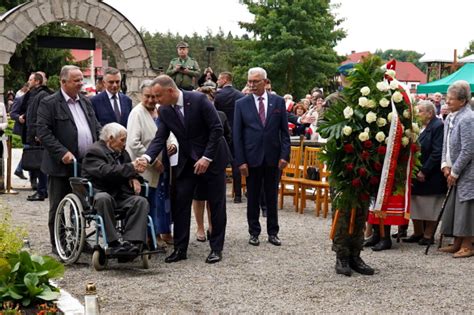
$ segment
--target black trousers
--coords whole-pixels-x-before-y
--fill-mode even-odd
[[[235,197],[242,197],[241,178],[241,174],[239,168],[234,161],[231,165],[232,166],[232,170],[233,186]]]
[[[278,167],[262,166],[258,167],[249,167],[249,175],[247,178],[247,190],[248,194],[247,199],[247,217],[249,228],[249,232],[251,235],[258,236],[261,232],[261,228],[259,220],[261,191],[263,188],[267,211],[267,231],[268,235],[277,235],[279,231],[277,207],[278,187],[280,172]]]
[[[202,175],[195,175],[193,165],[195,163],[188,162],[180,175],[176,179],[176,200],[175,198],[176,207],[172,207],[172,215],[174,223],[173,229],[174,237],[174,245],[175,249],[187,250],[190,236],[191,212],[192,201],[195,189],[198,185],[205,186],[208,193],[208,200],[211,216],[212,230],[210,240],[210,246],[212,250],[218,251],[222,251],[224,243],[227,218],[226,217],[226,201],[225,197],[226,183],[226,174],[224,169],[217,174],[211,174],[207,172]]]
[[[62,199],[68,194],[72,192],[69,182],[69,177],[63,177],[53,176],[49,175],[48,178],[49,203],[50,205],[48,219],[48,224],[50,235],[50,241],[53,248],[56,247],[54,239],[54,221],[58,206]]]

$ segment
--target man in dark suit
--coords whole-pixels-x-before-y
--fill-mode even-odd
[[[248,193],[247,206],[247,215],[250,236],[249,244],[258,246],[261,229],[259,218],[260,209],[259,204],[260,193],[263,185],[267,207],[267,226],[268,240],[272,245],[280,246],[281,242],[277,235],[279,231],[277,208],[277,197],[280,172],[288,163],[290,152],[290,139],[288,129],[287,113],[284,99],[279,96],[267,93],[265,87],[267,77],[266,70],[258,67],[249,69],[248,76],[248,84],[251,94],[237,100],[235,108],[233,132],[235,159],[243,176],[247,176],[247,189]]]
[[[171,131],[175,135],[180,145],[176,179],[176,204],[175,211],[172,215],[174,222],[174,252],[165,259],[167,263],[176,262],[187,258],[187,249],[189,241],[191,208],[193,193],[197,185],[204,185],[210,193],[208,201],[210,206],[212,227],[210,238],[211,251],[206,260],[207,263],[215,263],[221,260],[226,228],[225,173],[225,168],[231,159],[231,154],[223,134],[223,128],[215,108],[204,94],[179,90],[172,78],[166,75],[160,75],[152,82],[152,90],[160,106],[159,115],[162,122],[159,127],[155,137],[142,159],[149,163],[153,162],[160,152],[166,148],[166,141]]]
[[[105,85],[105,90],[97,95],[91,98],[91,101],[97,118],[102,126],[112,122],[116,122],[119,123],[125,127],[127,126],[128,117],[132,108],[132,102],[130,98],[122,93],[120,93],[121,75],[119,70],[115,68],[110,67],[105,70],[103,81]]]
[[[221,89],[216,92],[214,103],[217,110],[225,113],[229,122],[231,129],[233,126],[235,103],[238,99],[244,97],[244,94],[239,91],[232,86],[232,82],[233,78],[231,72],[221,72],[218,77],[217,81],[218,87]],[[232,164],[232,171],[234,194],[234,203],[241,203],[242,201],[241,176],[240,172],[234,160]]]
[[[138,171],[144,172],[144,166],[136,160],[132,162],[130,157],[125,149],[127,130],[121,125],[117,123],[111,123],[104,126],[100,135],[100,140],[90,146],[83,160],[82,171],[82,176],[88,179],[92,184],[95,190],[94,207],[103,218],[108,243],[112,254],[132,253],[137,254],[141,245],[145,243],[146,239],[147,216],[149,211],[148,200],[140,195],[142,178],[138,175]],[[119,241],[119,236],[116,230],[115,210],[125,212],[125,217],[122,236],[123,242]]]
[[[36,134],[45,149],[41,167],[41,171],[48,175],[48,186],[50,207],[48,224],[50,233],[50,239],[53,249],[53,253],[57,253],[54,238],[54,221],[57,207],[64,196],[71,192],[69,177],[73,176],[73,165],[74,158],[80,163],[88,148],[98,137],[100,126],[96,118],[90,101],[80,94],[83,77],[79,67],[68,65],[62,68],[60,73],[61,89],[57,92],[43,99],[39,105],[37,115]]]

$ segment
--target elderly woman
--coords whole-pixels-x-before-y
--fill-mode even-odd
[[[468,104],[471,97],[470,84],[465,81],[455,81],[447,90],[447,103],[450,113],[446,119],[445,124],[441,167],[451,191],[442,220],[441,234],[454,235],[454,244],[449,246],[440,248],[441,252],[453,253],[453,258],[460,258],[473,256],[474,252],[472,244],[474,233],[474,168],[473,164],[474,150],[474,113]]]
[[[436,109],[434,105],[431,101],[426,100],[420,101],[417,107],[419,117],[423,125],[419,140],[421,148],[421,160],[422,166],[417,175],[413,186],[411,200],[411,217],[413,221],[414,230],[414,234],[403,240],[403,242],[412,243],[418,242],[421,246],[433,242],[433,237],[437,219],[441,210],[443,201],[447,190],[446,180],[441,171],[441,157],[443,145],[443,134],[444,126],[442,120],[436,116]]]
[[[164,247],[165,243],[172,244],[171,227],[171,218],[169,204],[169,164],[168,157],[177,152],[178,144],[175,136],[171,133],[168,139],[168,151],[164,152],[158,157],[153,165],[149,165],[146,170],[142,175],[149,183],[150,189],[148,198],[150,205],[150,214],[154,222],[155,233],[157,234],[158,246]],[[144,80],[141,85],[141,103],[134,107],[131,112],[128,119],[128,134],[126,148],[132,159],[142,156],[153,139],[160,123],[156,106],[155,98],[151,90],[151,80]]]

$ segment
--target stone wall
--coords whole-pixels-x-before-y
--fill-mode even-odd
[[[136,28],[118,11],[109,5],[99,0],[33,0],[12,10],[0,17],[0,100],[3,100],[4,88],[4,65],[8,64],[10,58],[14,53],[18,44],[25,40],[29,34],[40,26],[54,22],[65,22],[83,27],[92,32],[96,38],[101,40],[115,55],[118,69],[127,74],[127,92],[136,100],[140,82],[146,78],[152,78],[156,76],[156,72],[151,67],[150,59],[142,38]]]

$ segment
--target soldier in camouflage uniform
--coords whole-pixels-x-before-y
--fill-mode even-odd
[[[368,209],[356,209],[353,234],[349,234],[350,219],[351,213],[350,209],[344,209],[347,211],[340,211],[335,230],[332,249],[336,254],[336,265],[335,267],[336,273],[351,276],[353,270],[361,274],[370,275],[374,275],[374,269],[369,266],[361,259],[360,254],[363,247],[364,237],[364,230]],[[355,64],[344,64],[338,69],[341,79],[342,86],[345,87],[350,83],[345,79]],[[341,100],[343,96],[341,92],[339,91],[327,96],[326,101],[329,106]],[[331,196],[335,196],[337,192],[330,188]],[[336,212],[332,209],[333,217]]]
[[[185,90],[193,90],[196,86],[196,82],[200,75],[200,69],[198,64],[196,60],[188,56],[189,49],[189,45],[185,42],[182,41],[176,46],[179,57],[173,58],[170,62],[166,74],[173,78],[173,79],[179,88]]]

